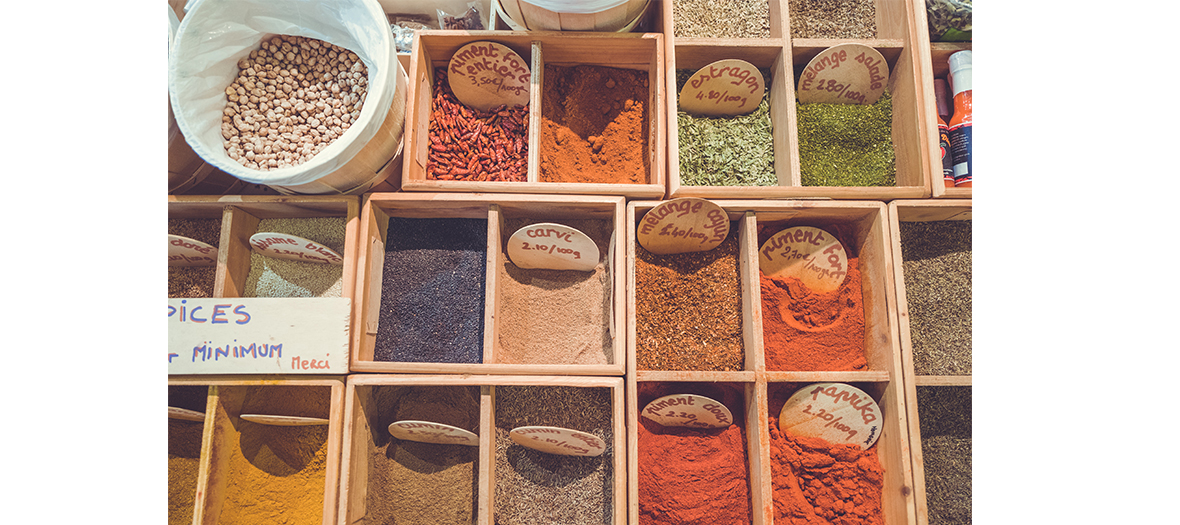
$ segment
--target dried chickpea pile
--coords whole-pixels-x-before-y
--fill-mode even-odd
[[[245,167],[263,171],[296,166],[307,161],[342,135],[359,116],[367,93],[367,68],[357,55],[341,47],[315,39],[286,35],[279,35],[263,41],[260,48],[238,61],[239,73],[237,79],[226,88],[227,104],[222,117],[222,133],[227,154]]]

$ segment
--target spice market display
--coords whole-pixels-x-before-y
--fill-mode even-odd
[[[939,525],[971,523],[972,470],[971,2],[962,0],[800,0],[619,0],[640,17],[615,21],[625,9],[605,3],[539,2],[576,20],[603,20],[578,31],[512,31],[539,11],[523,0],[210,0],[170,0],[169,92],[184,143],[170,143],[170,178],[186,178],[168,194],[168,523],[437,524],[807,524]],[[224,34],[207,30],[226,17]]]

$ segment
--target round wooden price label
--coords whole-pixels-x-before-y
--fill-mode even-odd
[[[597,266],[599,258],[598,246],[584,233],[574,228],[554,223],[539,223],[523,227],[512,234],[508,241],[507,252],[512,263],[521,268],[540,269],[591,271]]]
[[[679,98],[680,108],[692,114],[714,117],[743,115],[752,112],[760,105],[765,89],[765,81],[760,71],[754,65],[739,59],[725,59],[706,65],[691,76],[682,88]]]
[[[647,404],[641,413],[644,417],[664,426],[700,428],[727,428],[733,424],[733,416],[729,409],[723,404],[708,397],[690,394],[675,394],[659,398]]]
[[[205,418],[205,413],[176,407],[168,407],[168,417],[171,419],[175,419],[200,422],[203,422]]]
[[[248,414],[243,414],[238,417],[244,420],[260,424],[278,426],[304,426],[325,425],[329,424],[329,420],[320,418],[274,415]]]
[[[871,47],[861,44],[850,43],[833,46],[823,51],[808,63],[799,80],[797,94],[800,103],[821,103],[869,105],[875,103],[885,91],[889,76],[888,64],[880,53]]]
[[[637,241],[648,251],[658,254],[686,253],[711,250],[721,244],[727,237],[730,227],[728,215],[721,207],[707,200],[696,198],[680,198],[663,202],[647,212],[637,226]]]
[[[537,426],[526,426],[512,429],[509,434],[510,439],[521,446],[552,454],[578,456],[598,456],[604,453],[606,448],[605,441],[591,434],[574,430],[557,427]]]
[[[343,265],[343,258],[335,251],[317,242],[288,234],[268,232],[259,232],[250,237],[249,242],[253,249],[263,255],[274,258],[314,263],[325,264]]]
[[[832,443],[858,445],[862,450],[870,447],[878,439],[883,418],[879,406],[868,394],[852,386],[841,383],[816,383],[805,387],[794,393],[784,405],[779,415],[779,427],[783,432],[798,436],[822,438]]]
[[[471,446],[479,446],[478,435],[466,430],[445,424],[424,421],[404,420],[391,423],[388,428],[389,433],[399,439],[420,442],[438,444],[453,444]]]
[[[843,246],[835,236],[823,230],[812,227],[792,227],[779,232],[764,243],[759,250],[759,259],[760,269],[764,275],[782,277],[795,277],[811,290],[823,293],[834,291],[841,285],[848,273],[847,255]]]
[[[216,247],[200,241],[186,237],[168,234],[168,254],[169,266],[216,266],[218,251]]]
[[[487,41],[478,41],[466,45],[458,49],[451,58],[448,65],[448,81],[454,94],[463,104],[481,111],[486,111],[501,105],[527,105],[529,101],[530,70],[528,62],[511,49],[499,43]]]

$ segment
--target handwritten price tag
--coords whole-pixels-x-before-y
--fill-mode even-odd
[[[218,251],[216,247],[194,239],[170,234],[168,238],[168,254],[169,266],[216,266]]]
[[[720,116],[732,116],[748,114],[756,109],[762,100],[765,89],[764,78],[755,66],[742,60],[727,59],[712,63],[702,68],[692,75],[683,87],[679,97],[680,107],[689,113],[713,117]]]
[[[812,290],[823,293],[834,291],[841,285],[848,273],[847,255],[843,246],[835,236],[823,230],[812,227],[792,227],[777,233],[763,244],[759,250],[759,260],[760,270],[768,276],[795,277]]]
[[[868,394],[852,386],[841,383],[816,383],[805,387],[794,393],[784,405],[779,416],[779,427],[783,432],[798,436],[822,438],[832,443],[856,444],[863,450],[872,446],[880,435],[882,416],[879,406]]]
[[[329,419],[306,417],[275,415],[247,414],[243,414],[238,417],[244,420],[260,424],[278,426],[305,426],[328,425]]]
[[[690,394],[676,394],[659,398],[647,404],[641,413],[644,417],[664,426],[700,428],[727,428],[733,424],[733,416],[729,409],[721,403],[708,397]]]
[[[719,206],[707,200],[695,198],[681,198],[667,201],[653,208],[645,214],[637,227],[637,242],[651,253],[663,254],[685,253],[711,250],[722,243],[729,233],[730,223],[727,213]]]
[[[434,444],[452,444],[470,446],[478,446],[479,442],[477,435],[466,430],[448,425],[426,421],[404,420],[389,424],[388,430],[390,434],[399,439]]]
[[[606,448],[605,441],[591,434],[574,430],[557,427],[535,426],[513,428],[509,434],[510,439],[521,446],[552,454],[578,456],[598,456],[604,453]]]
[[[343,265],[343,258],[336,252],[325,246],[314,241],[291,235],[281,233],[265,232],[259,232],[251,236],[249,242],[253,249],[259,253],[268,257],[314,263],[325,264]]]
[[[802,103],[823,103],[868,105],[876,102],[884,92],[889,76],[888,66],[883,57],[878,51],[862,44],[849,43],[830,47],[812,59],[804,70],[799,80],[797,92],[798,100]]]
[[[539,223],[523,227],[513,233],[508,242],[507,252],[511,262],[520,268],[591,271],[597,266],[600,254],[597,245],[585,234],[574,228],[554,223]]]
[[[511,49],[499,43],[487,41],[480,41],[465,45],[455,52],[448,64],[448,81],[456,97],[464,104],[475,109],[486,111],[501,105],[527,105],[529,101],[530,70],[528,62]]]

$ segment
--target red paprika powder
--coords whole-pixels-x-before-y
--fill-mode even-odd
[[[759,246],[779,231],[791,226],[814,226],[835,235],[843,245],[847,254],[848,274],[839,288],[833,292],[819,293],[811,290],[795,278],[770,277],[760,272],[762,313],[766,369],[777,371],[848,371],[869,369],[864,349],[864,310],[861,277],[854,236],[850,226],[838,225],[766,223],[759,225]]]
[[[826,525],[884,525],[882,506],[884,474],[875,444],[866,451],[855,445],[833,444],[821,438],[796,437],[780,431],[777,417],[791,392],[770,386],[769,424],[775,524]]]
[[[665,427],[640,415],[637,431],[639,524],[713,525],[750,524],[752,511],[749,493],[749,476],[744,421],[740,415],[745,413],[744,398],[740,385],[717,383],[661,383],[639,382],[638,387],[638,406],[640,410],[653,400],[670,394],[689,393],[701,395],[720,401],[735,415],[735,424],[725,429],[697,429],[681,427]]]

